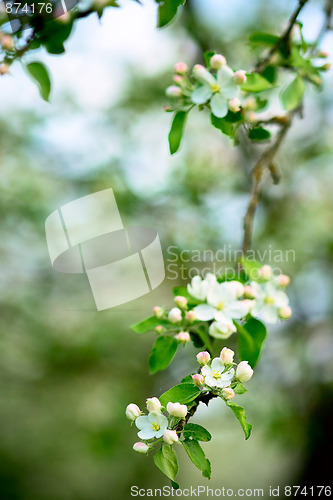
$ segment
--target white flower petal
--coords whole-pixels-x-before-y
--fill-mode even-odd
[[[151,425],[149,420],[148,416],[139,416],[135,421],[135,425],[136,425],[138,429],[142,429],[146,428],[146,427]]]
[[[222,373],[225,368],[225,366],[221,358],[214,358],[211,365],[212,370],[217,370],[221,372]]]
[[[273,324],[277,322],[279,318],[278,316],[278,312],[275,306],[273,305],[265,305],[261,310],[259,314],[260,318],[265,322]]]
[[[209,386],[210,387],[217,387],[217,382],[215,378],[211,376],[206,376],[205,379],[205,384]]]
[[[239,319],[247,315],[252,305],[250,302],[246,301],[235,301],[234,303],[228,304],[224,312],[227,317],[229,316],[230,318]]]
[[[207,365],[205,365],[201,370],[201,374],[204,376],[210,376],[212,372],[212,369]]]
[[[213,75],[206,69],[202,67],[200,70],[195,72],[195,78],[201,83],[208,86],[212,85],[216,85],[217,82]]]
[[[211,96],[212,96],[212,92],[210,88],[208,86],[204,85],[199,87],[192,92],[191,97],[191,101],[196,104],[203,104],[208,101]]]
[[[223,118],[228,112],[228,105],[227,98],[220,92],[216,92],[213,96],[211,100],[211,110],[214,115],[219,118]]]
[[[150,427],[151,428],[146,428],[138,432],[138,438],[146,440],[151,439],[156,436],[155,435],[156,431]]]
[[[193,308],[194,313],[195,312],[197,319],[201,320],[202,321],[207,321],[213,319],[215,314],[215,308],[207,304],[202,304]]]

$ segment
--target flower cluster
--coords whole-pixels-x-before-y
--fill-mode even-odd
[[[190,76],[188,66],[184,62],[180,62],[175,65],[174,84],[166,89],[166,95],[170,98],[174,100],[177,106],[195,105],[205,105],[209,106],[213,114],[219,118],[226,116],[229,110],[235,113],[241,110],[240,93],[240,86],[246,82],[246,74],[244,70],[233,71],[227,64],[225,57],[220,54],[214,54],[210,59],[208,68],[196,63]]]

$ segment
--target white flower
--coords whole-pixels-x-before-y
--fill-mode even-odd
[[[181,418],[185,418],[186,415],[188,410],[186,405],[185,404],[181,404],[178,402],[174,403],[170,402],[167,405],[167,410],[170,415],[173,416]]]
[[[289,305],[289,299],[285,292],[280,290],[274,285],[272,281],[270,281],[262,285],[254,282],[251,283],[251,287],[255,290],[255,300],[251,312],[252,315],[268,323],[276,323],[279,318],[279,311]]]
[[[241,382],[246,382],[251,379],[252,375],[253,375],[253,371],[249,364],[248,365],[248,361],[243,361],[238,364],[236,371],[236,378]]]
[[[208,291],[212,285],[216,283],[216,276],[210,273],[207,274],[203,280],[199,275],[193,277],[190,284],[187,285],[187,289],[189,294],[195,298],[203,301],[206,299]]]
[[[168,318],[169,322],[173,323],[177,323],[181,321],[182,319],[182,314],[180,309],[176,307],[175,307],[171,309],[168,315]]]
[[[135,424],[140,431],[138,435],[140,439],[148,440],[154,438],[158,438],[162,437],[168,425],[168,420],[165,416],[158,412],[150,412],[148,416],[141,416],[136,419]]]
[[[232,320],[221,318],[221,321],[217,322],[215,321],[210,325],[209,329],[209,333],[212,337],[216,338],[225,339],[229,338],[233,333],[237,330]]]
[[[139,407],[135,404],[131,403],[126,408],[126,417],[130,420],[135,421],[141,414],[142,413]]]
[[[210,99],[210,105],[212,113],[217,117],[222,118],[228,113],[228,101],[238,96],[240,90],[238,85],[234,82],[234,73],[231,68],[224,64],[217,72],[216,78],[206,69],[200,65],[196,65],[194,68],[194,76],[202,85],[192,92],[191,97],[192,102],[196,104],[204,104]]]
[[[138,451],[136,452],[144,454],[148,452],[149,448],[150,447],[146,444],[142,442],[136,442],[133,446],[133,450]]]
[[[214,358],[210,368],[207,364],[200,370],[205,379],[205,385],[210,387],[214,387],[221,388],[229,386],[231,382],[234,375],[234,369],[232,368],[225,372],[224,373],[225,368],[224,364],[220,358]]]
[[[209,289],[207,295],[207,304],[201,304],[193,309],[199,320],[206,321],[214,319],[218,322],[222,322],[224,323],[228,320],[235,319],[239,319],[247,315],[249,311],[249,305],[247,301],[238,300],[240,291],[239,282],[235,281],[230,281],[232,282],[214,283]]]
[[[166,444],[171,445],[177,442],[178,442],[179,439],[176,431],[174,430],[167,429],[164,433],[163,436],[163,440]]]
[[[156,397],[151,397],[153,398],[148,398],[146,401],[146,405],[149,412],[160,412],[162,406],[158,398]]]

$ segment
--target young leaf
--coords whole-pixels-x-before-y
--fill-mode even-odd
[[[159,371],[166,369],[174,357],[177,350],[178,345],[177,341],[174,337],[168,336],[159,336],[156,340],[150,355],[149,360],[150,373],[153,374]]]
[[[240,406],[233,402],[229,401],[230,402],[226,402],[226,405],[230,407],[233,412],[240,423],[244,432],[246,441],[249,437],[250,437],[252,429],[252,425],[247,422],[244,408]]]
[[[265,78],[261,75],[257,73],[249,73],[251,74],[247,74],[247,80],[241,87],[242,90],[246,92],[260,92],[267,89],[272,88],[272,84]]]
[[[182,404],[187,404],[194,400],[199,396],[200,392],[199,388],[192,383],[182,383],[170,389],[164,393],[159,398],[162,405],[166,407],[168,402],[174,402],[172,403],[178,402]]]
[[[234,128],[231,122],[229,122],[224,118],[217,118],[215,115],[211,114],[211,122],[213,126],[221,131],[222,133],[231,137],[234,137]]]
[[[257,279],[259,275],[258,274],[259,269],[263,266],[261,263],[254,260],[251,260],[245,257],[240,258],[240,263],[247,276],[248,279]]]
[[[198,469],[202,471],[203,476],[210,479],[211,473],[211,468],[209,460],[205,456],[204,452],[201,447],[198,441],[194,439],[185,439],[182,443],[186,452],[193,463]]]
[[[26,69],[33,80],[38,86],[41,97],[48,103],[49,99],[51,88],[51,83],[48,71],[45,65],[39,62],[33,62],[26,65]]]
[[[292,110],[298,107],[302,101],[303,95],[305,91],[305,85],[303,80],[298,74],[296,77],[287,87],[281,94],[281,100],[283,107],[287,110]]]
[[[169,134],[168,138],[169,142],[169,147],[171,155],[177,152],[180,146],[185,126],[187,116],[187,112],[183,111],[179,111],[175,113]]]
[[[255,32],[250,35],[249,40],[250,42],[262,45],[268,46],[272,46],[276,45],[279,41],[279,37],[275,35],[273,35],[269,33],[259,32]]]
[[[271,133],[266,129],[262,127],[255,127],[249,130],[249,138],[254,141],[262,141],[267,140],[271,137]]]
[[[170,22],[171,22],[176,15],[179,6],[184,4],[186,0],[155,0],[159,4],[158,13],[158,27],[160,28],[166,26]]]
[[[239,395],[243,394],[247,392],[247,390],[243,384],[244,383],[238,382],[235,387],[233,387],[235,394]]]
[[[155,316],[152,316],[136,324],[131,326],[131,329],[135,332],[139,334],[141,334],[154,330],[156,326],[163,325],[161,326],[169,325],[169,323],[165,320],[159,319]]]
[[[216,52],[214,51],[206,51],[203,55],[206,67],[207,66],[211,65],[210,64],[210,59],[214,56]]]
[[[184,428],[183,433],[184,437],[188,440],[190,436],[191,437],[199,441],[207,442],[211,440],[211,435],[205,428],[200,425],[191,423],[187,423]]]
[[[178,463],[177,456],[174,450],[171,446],[164,444],[163,443],[161,447],[154,456],[154,460],[155,464],[161,471],[163,473],[170,479],[171,479],[173,482],[178,472]]]
[[[262,322],[254,318],[249,319],[243,326],[237,325],[238,333],[238,351],[240,359],[248,361],[251,367],[254,368],[259,359],[263,344],[266,338],[267,331],[265,326]]]

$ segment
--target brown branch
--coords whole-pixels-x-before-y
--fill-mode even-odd
[[[180,420],[180,421],[177,426],[176,429],[177,434],[181,434],[183,432],[184,428],[188,421],[195,413],[200,403],[201,402],[202,402],[207,405],[208,405],[211,399],[218,397],[218,395],[211,393],[205,393],[197,399],[196,398],[195,403],[192,407],[188,412],[185,418],[185,419]]]

